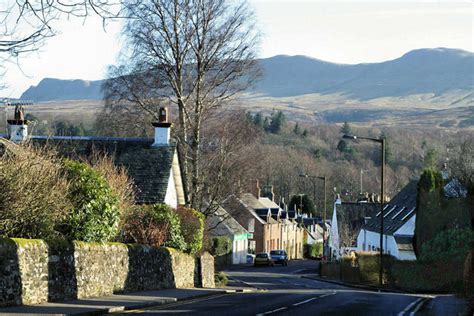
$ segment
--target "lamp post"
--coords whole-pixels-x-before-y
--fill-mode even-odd
[[[385,158],[385,139],[378,139],[374,138],[362,137],[351,135],[344,134],[341,138],[354,140],[358,139],[372,141],[381,144],[381,198],[380,221],[380,261],[379,280],[379,284],[383,286],[383,244],[384,222],[384,180]]]

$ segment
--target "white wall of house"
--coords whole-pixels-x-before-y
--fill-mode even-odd
[[[166,204],[175,209],[178,205],[178,200],[176,187],[175,182],[174,172],[171,168],[165,197],[164,202]]]
[[[246,237],[245,239],[235,240],[233,242],[233,249],[232,264],[245,264],[246,262],[248,240]]]
[[[413,215],[407,222],[394,233],[394,235],[403,235],[407,236],[408,235],[413,236],[415,231],[416,219],[416,215]]]
[[[416,260],[416,256],[414,251],[406,250],[399,250],[394,236],[403,235],[404,236],[413,236],[416,218],[414,216],[409,220],[392,235],[384,235],[384,252],[393,256],[400,260]],[[357,250],[370,251],[377,251],[376,249],[380,247],[380,234],[363,229],[359,233],[357,240]]]
[[[339,235],[338,229],[337,214],[336,205],[340,205],[342,200],[338,199],[337,199],[334,204],[333,216],[332,219],[330,233],[329,245],[331,254],[333,256],[337,259],[341,256],[340,250]]]

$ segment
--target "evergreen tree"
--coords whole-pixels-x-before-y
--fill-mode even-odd
[[[271,117],[271,121],[269,127],[269,131],[272,133],[276,134],[280,133],[283,127],[285,126],[286,122],[286,118],[282,111],[277,111],[279,112],[274,112]]]
[[[299,126],[298,122],[296,122],[293,130],[294,134],[299,135],[301,134],[301,130]]]
[[[263,123],[262,114],[259,112],[258,114],[257,112],[253,118],[253,122],[256,126],[261,127],[263,127]]]
[[[266,116],[263,122],[263,126],[262,126],[265,131],[268,132],[270,131],[270,119],[267,117]]]
[[[296,209],[301,210],[303,214],[304,213],[310,213],[312,217],[313,216],[315,215],[316,211],[315,206],[313,200],[308,197],[306,194],[301,196],[299,195],[293,195],[290,200],[289,207],[289,209],[293,209],[294,210],[296,205]],[[302,211],[301,209],[301,203],[302,205]]]
[[[340,140],[337,146],[337,150],[338,150],[343,153],[345,153],[348,148],[347,142],[344,140]]]
[[[350,135],[352,134],[352,130],[348,122],[346,120],[343,125],[340,130],[340,131],[342,134],[346,134]]]
[[[308,134],[307,128],[306,130],[305,128],[302,134],[302,137],[306,138]]]
[[[254,120],[252,115],[250,111],[245,113],[246,115],[246,120],[249,122],[253,122],[253,120]]]

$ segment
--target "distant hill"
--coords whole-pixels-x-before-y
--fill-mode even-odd
[[[382,97],[402,97],[411,95],[432,93],[436,96],[455,90],[474,91],[474,53],[461,50],[444,48],[420,49],[411,51],[396,59],[379,63],[371,63],[351,65],[331,63],[304,56],[287,56],[281,55],[259,60],[263,73],[262,79],[257,83],[252,92],[259,95],[279,98],[298,96],[308,94],[336,94],[343,95],[350,99],[363,100],[369,100]],[[32,86],[22,94],[21,99],[32,100],[36,102],[49,101],[88,99],[102,99],[100,87],[104,81],[63,80],[46,78],[42,80],[37,86]]]
[[[67,80],[48,78],[41,80],[37,86],[32,86],[25,91],[21,96],[20,99],[25,100],[31,100],[35,102],[55,101],[74,100],[98,100],[102,99],[101,87],[104,81],[104,80],[93,81],[79,80]]]
[[[443,48],[413,50],[397,59],[380,63],[372,63],[352,65],[331,63],[303,56],[277,56],[259,61],[265,74],[255,90],[266,95],[276,97],[286,97],[313,93],[326,94],[338,93],[354,99],[365,100],[383,97],[397,97],[418,94],[432,93],[439,95],[451,90],[474,90],[474,54],[466,51]]]

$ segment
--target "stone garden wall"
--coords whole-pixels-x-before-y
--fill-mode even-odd
[[[170,248],[157,248],[141,245],[128,245],[119,243],[51,242],[47,243],[41,240],[15,239],[0,239],[0,306],[43,303],[49,301],[58,301],[136,291],[170,288],[181,288],[199,286],[214,287],[214,275],[213,258],[209,255],[204,255],[204,260],[180,252]]]

